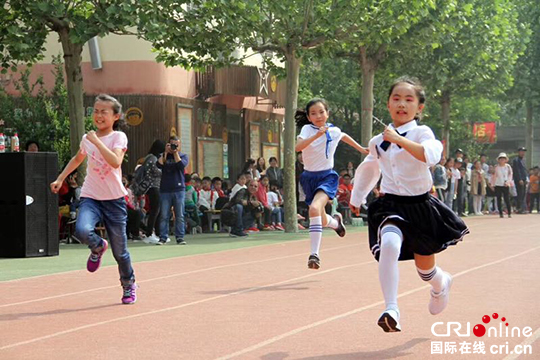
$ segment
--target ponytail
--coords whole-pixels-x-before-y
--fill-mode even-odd
[[[311,123],[308,118],[307,115],[306,111],[302,110],[297,110],[294,117],[295,117],[296,126],[299,128],[301,128],[305,125],[311,124]]]

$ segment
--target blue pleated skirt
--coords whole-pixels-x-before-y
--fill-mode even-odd
[[[301,174],[300,183],[306,196],[306,203],[310,206],[315,195],[318,191],[324,191],[331,200],[336,196],[339,180],[339,175],[332,169],[327,170],[313,172],[311,171],[305,171]]]

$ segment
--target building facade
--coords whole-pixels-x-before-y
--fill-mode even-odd
[[[246,159],[275,156],[281,161],[285,84],[263,68],[261,56],[251,56],[249,64],[221,69],[209,68],[202,72],[189,71],[179,67],[168,67],[156,61],[150,43],[132,36],[109,35],[103,38],[94,38],[84,47],[82,67],[86,114],[91,116],[94,96],[103,92],[116,97],[122,103],[129,128],[127,132],[129,143],[127,160],[123,166],[124,173],[133,172],[138,160],[146,155],[155,139],[167,140],[171,135],[177,135],[181,140],[181,149],[191,157],[187,172],[196,172],[203,176],[219,176],[226,179],[235,179]],[[61,47],[53,33],[47,40],[45,59],[33,66],[31,80],[42,75],[46,89],[54,86],[52,57],[62,53]],[[7,92],[17,93],[11,84],[6,86]]]

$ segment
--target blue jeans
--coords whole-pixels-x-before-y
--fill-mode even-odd
[[[119,272],[122,285],[130,285],[135,281],[134,272],[131,263],[130,254],[127,248],[127,237],[126,233],[127,213],[127,209],[125,199],[121,198],[114,200],[97,200],[89,198],[81,198],[79,206],[79,212],[76,224],[75,236],[89,247],[93,251],[99,248],[103,245],[103,239],[95,233],[95,227],[99,222],[103,222],[110,240],[110,245],[115,259],[118,265]]]
[[[272,211],[272,222],[277,224],[283,222],[284,214],[284,209],[281,207],[275,207]]]
[[[237,222],[235,226],[233,227],[232,231],[238,233],[238,232],[242,232],[246,229],[251,227],[254,226],[255,219],[252,214],[251,212],[245,212],[244,209],[243,205],[239,204],[237,204],[233,206],[235,206],[237,213]]]
[[[183,240],[185,233],[185,222],[184,218],[185,208],[185,190],[179,190],[181,191],[170,193],[161,193],[160,231],[160,240],[166,240],[169,233],[169,224],[171,213],[171,207],[174,207],[175,215],[175,235],[177,241]]]

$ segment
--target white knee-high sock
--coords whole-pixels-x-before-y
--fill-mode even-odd
[[[318,255],[321,243],[322,235],[322,220],[320,215],[315,217],[310,217],[309,231],[311,243],[311,254]]]
[[[337,229],[338,225],[339,225],[336,219],[335,219],[331,216],[330,215],[325,213],[324,215],[325,215],[327,220],[327,224],[326,226],[333,229]]]
[[[381,238],[379,264],[379,278],[386,305],[386,310],[391,309],[398,310],[397,301],[397,296],[399,280],[398,258],[400,254],[403,237],[401,230],[396,225],[386,225],[381,231]]]
[[[420,275],[421,279],[429,283],[432,287],[435,293],[439,293],[443,290],[444,286],[445,274],[439,267],[435,266],[432,269],[424,270],[417,268],[418,274]]]

